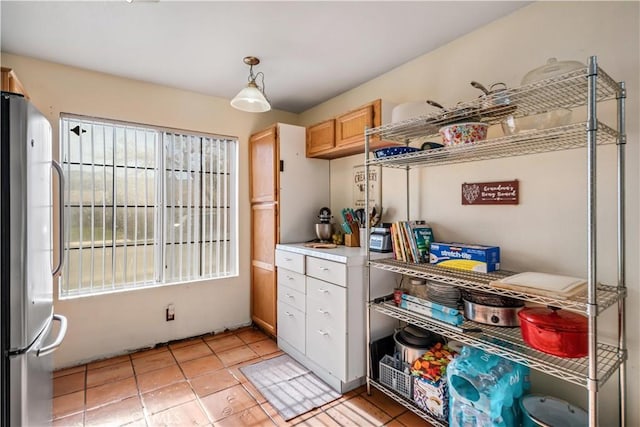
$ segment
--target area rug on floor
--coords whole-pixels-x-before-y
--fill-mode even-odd
[[[241,368],[240,370],[286,421],[339,398],[341,395],[332,389],[309,370],[301,365],[286,354]]]

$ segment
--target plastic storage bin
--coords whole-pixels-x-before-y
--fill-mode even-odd
[[[412,396],[412,386],[413,382],[410,373],[410,365],[398,359],[388,355],[385,355],[379,363],[379,382],[392,389],[402,396],[410,400]]]

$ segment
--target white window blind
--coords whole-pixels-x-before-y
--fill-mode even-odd
[[[61,119],[61,157],[66,180],[65,197],[65,266],[61,280],[60,293],[61,297],[109,292],[126,289],[237,275],[237,209],[237,139],[205,135],[64,114]]]

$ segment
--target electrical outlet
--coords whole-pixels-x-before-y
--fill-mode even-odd
[[[166,321],[171,321],[175,320],[175,308],[173,304],[169,304],[166,309]]]

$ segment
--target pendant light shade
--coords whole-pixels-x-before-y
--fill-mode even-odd
[[[264,94],[264,76],[262,72],[260,72],[254,75],[253,70],[253,66],[259,64],[259,59],[255,57],[244,57],[244,62],[250,66],[249,82],[247,86],[240,91],[230,102],[232,107],[245,112],[264,112],[269,111],[271,107],[269,102]],[[262,83],[262,87],[258,86],[256,79],[261,76]]]

